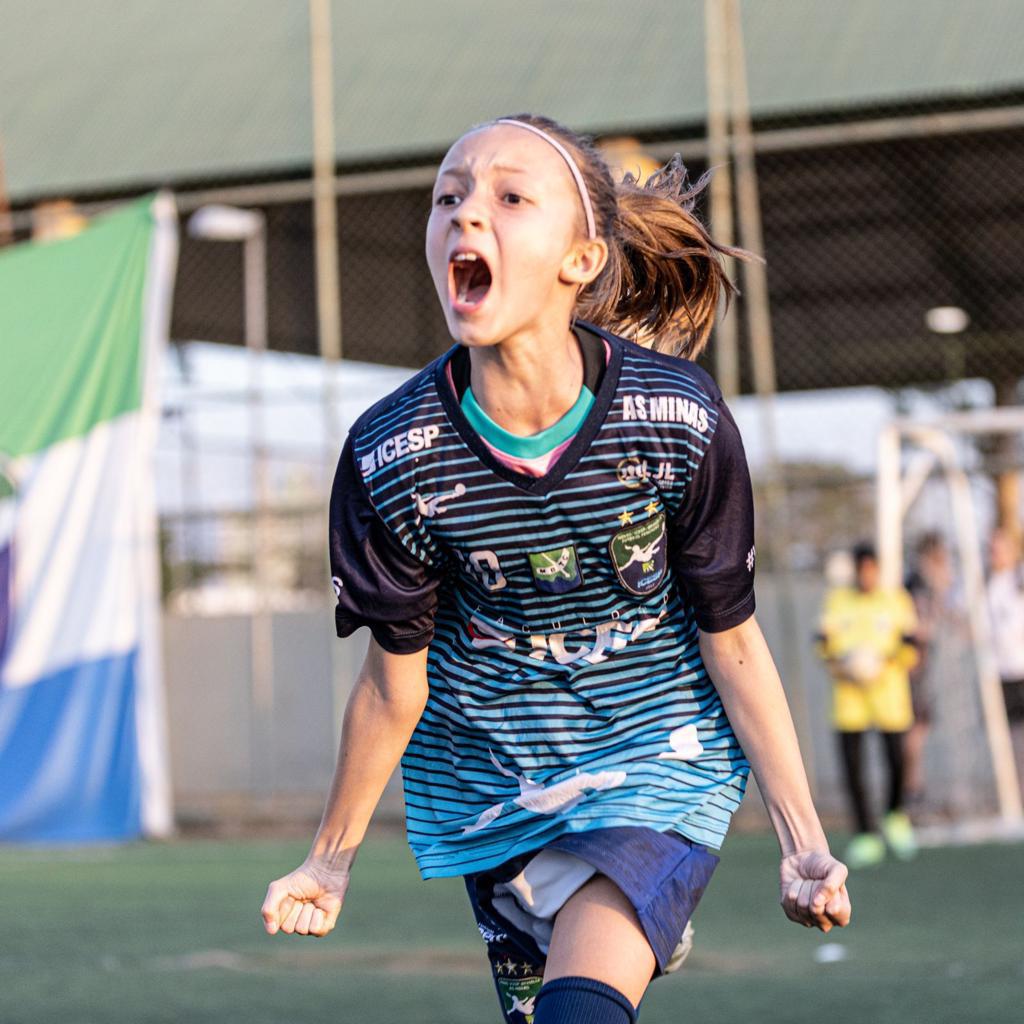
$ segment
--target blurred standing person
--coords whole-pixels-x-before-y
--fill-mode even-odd
[[[876,552],[870,545],[860,544],[853,550],[855,585],[833,588],[826,597],[817,638],[818,652],[825,661],[833,681],[833,724],[837,732],[846,787],[857,830],[845,854],[849,867],[868,867],[883,861],[887,846],[900,859],[909,859],[917,852],[913,829],[904,809],[904,737],[914,722],[908,671],[917,661],[917,622],[912,599],[904,588],[882,589]],[[873,728],[881,733],[888,770],[888,796],[879,836],[865,789],[864,768],[864,737]]]
[[[934,530],[921,535],[915,549],[915,563],[908,576],[906,586],[913,600],[918,623],[917,635],[919,660],[909,671],[911,698],[914,722],[906,734],[904,744],[904,783],[906,802],[910,809],[920,805],[924,795],[923,752],[933,718],[937,670],[937,645],[944,626],[949,624],[953,607],[954,574],[949,548],[943,536]]]
[[[1010,726],[1019,779],[1024,779],[1024,566],[1021,562],[1019,543],[1007,530],[997,529],[992,534],[989,547],[990,575],[987,584],[987,597],[992,626],[994,649]]]

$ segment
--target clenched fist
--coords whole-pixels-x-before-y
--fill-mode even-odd
[[[324,936],[334,929],[350,879],[349,872],[332,871],[307,861],[296,870],[270,884],[261,910],[265,931],[272,936],[280,931],[290,934]]]
[[[780,873],[781,904],[786,915],[792,921],[827,932],[834,926],[842,927],[848,924],[851,916],[851,904],[845,883],[848,873],[846,866],[825,851],[803,851],[782,858]]]

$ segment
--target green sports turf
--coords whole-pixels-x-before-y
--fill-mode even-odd
[[[380,835],[365,844],[338,931],[325,940],[263,935],[258,914],[266,883],[301,860],[305,847],[297,843],[185,841],[114,848],[38,849],[0,847],[0,1020],[5,1024],[205,1024],[333,1021],[342,1024],[498,1024],[500,1019],[479,940],[459,880],[421,883],[402,839]],[[642,1024],[745,1022],[884,1024],[1019,1021],[1024,996],[1024,848],[1010,845],[926,851],[911,864],[891,863],[853,877],[854,925],[825,937],[788,923],[776,905],[774,845],[768,838],[739,836],[731,839],[696,919],[697,948],[681,974],[654,983],[643,1007]],[[814,952],[826,942],[841,942],[845,959],[820,965]]]

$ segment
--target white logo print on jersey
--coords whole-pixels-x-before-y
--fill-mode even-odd
[[[638,489],[649,480],[667,483],[674,481],[675,477],[673,466],[670,461],[659,461],[656,473],[650,474],[648,459],[641,460],[636,456],[629,456],[619,461],[616,472],[619,482],[630,489]]]
[[[693,760],[703,752],[704,748],[699,740],[696,726],[692,723],[672,731],[669,736],[669,745],[672,750],[657,754],[658,759],[686,761]]]
[[[677,396],[633,394],[625,394],[622,400],[622,419],[628,421],[675,422],[684,423],[702,433],[707,431],[709,424],[707,410],[697,403]]]
[[[467,627],[467,634],[473,647],[478,650],[499,647],[504,647],[511,651],[515,649],[515,635],[508,632],[481,619],[476,616],[472,616]]]
[[[411,496],[416,506],[418,514],[424,518],[431,518],[446,511],[448,507],[444,502],[461,497],[467,492],[464,484],[458,482],[453,490],[441,493],[437,495],[422,496],[414,492]]]
[[[362,456],[360,466],[362,475],[367,476],[383,466],[410,453],[430,448],[440,433],[440,426],[429,425],[424,427],[415,427],[391,437],[375,447],[369,454]]]
[[[753,572],[756,555],[756,549],[752,546],[746,557],[746,566],[749,572]]]
[[[478,923],[478,930],[485,942],[492,943],[506,941],[508,937],[506,933],[493,930],[484,924]]]
[[[593,628],[588,628],[571,633],[571,638],[580,640],[580,646],[570,651],[566,645],[566,633],[530,634],[528,638],[531,649],[529,658],[542,661],[551,656],[560,666],[584,662],[595,664],[606,661],[609,654],[623,649],[631,642],[656,628],[667,613],[663,610],[658,616],[641,618],[635,625],[619,619],[610,620]],[[473,615],[466,630],[472,646],[477,649],[503,647],[512,652],[516,649],[518,638],[516,633],[499,625],[495,625]]]
[[[518,781],[521,793],[512,802],[533,813],[551,815],[570,810],[586,798],[586,790],[606,790],[622,785],[626,779],[626,772],[621,770],[590,773],[584,772],[545,787],[522,775],[504,768],[490,750],[490,760],[501,774]],[[463,827],[463,832],[467,834],[484,829],[501,815],[507,800],[486,809],[473,825]]]

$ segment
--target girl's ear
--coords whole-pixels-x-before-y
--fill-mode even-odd
[[[576,241],[561,264],[559,278],[564,283],[585,286],[594,280],[600,274],[608,260],[608,246],[604,239],[597,239]]]

